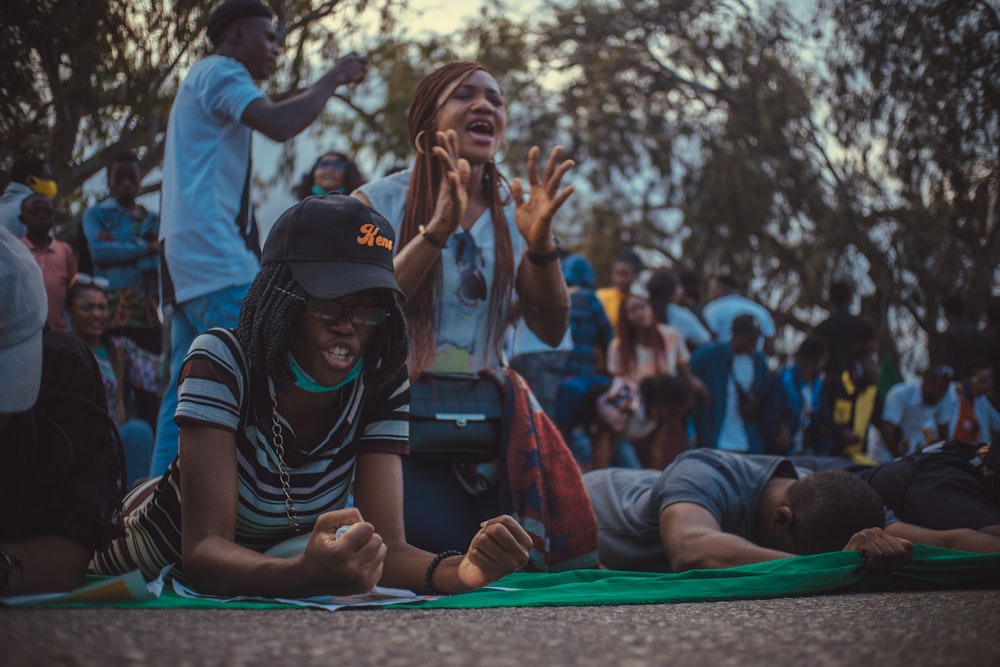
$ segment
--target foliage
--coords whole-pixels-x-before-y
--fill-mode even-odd
[[[9,159],[24,154],[44,155],[51,163],[61,191],[79,206],[82,184],[102,170],[112,155],[125,149],[138,151],[145,174],[162,160],[163,136],[173,96],[187,68],[210,49],[202,32],[214,3],[189,0],[167,2],[111,0],[7,0],[0,11],[0,58],[9,65],[0,76],[0,134]],[[309,58],[329,37],[320,25],[332,15],[349,25],[369,3],[364,0],[270,0],[285,47],[285,59],[274,81],[293,91],[311,78],[314,59]],[[387,0],[377,6],[384,26],[392,24]]]

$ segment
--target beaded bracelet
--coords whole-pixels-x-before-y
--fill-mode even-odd
[[[436,555],[427,568],[425,575],[425,589],[428,594],[433,595],[437,595],[442,594],[433,587],[432,578],[435,571],[441,562],[446,558],[452,556],[460,556],[464,554],[460,551],[454,550],[447,550]]]
[[[428,242],[437,247],[443,249],[447,246],[447,242],[441,242],[432,237],[429,233],[425,226],[421,225],[418,228],[419,235]]]

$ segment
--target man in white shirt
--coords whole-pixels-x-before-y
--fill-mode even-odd
[[[936,366],[929,369],[921,379],[904,382],[893,386],[887,393],[883,409],[880,432],[886,452],[876,452],[875,460],[885,460],[921,451],[926,445],[948,438],[948,426],[953,412],[948,397],[953,370],[946,366]]]
[[[772,316],[766,307],[739,294],[739,287],[735,278],[728,274],[719,274],[710,281],[708,300],[703,309],[703,315],[709,327],[718,341],[728,342],[731,336],[733,320],[739,315],[744,314],[752,315],[759,323],[762,336],[758,349],[769,356],[774,354],[774,343],[776,335],[776,329]]]
[[[212,327],[236,327],[241,303],[259,268],[260,245],[252,211],[250,154],[254,129],[275,141],[285,141],[300,133],[320,114],[338,86],[361,81],[366,73],[367,59],[352,53],[341,60],[314,84],[298,94],[278,102],[267,97],[255,82],[269,78],[276,69],[280,46],[270,9],[258,0],[225,0],[210,16],[207,33],[216,50],[191,68],[178,90],[168,122],[164,156],[160,235],[162,300],[170,317],[171,378],[160,407],[151,476],[162,474],[177,453],[178,431],[173,419],[177,401],[178,373],[192,341],[200,333]]]

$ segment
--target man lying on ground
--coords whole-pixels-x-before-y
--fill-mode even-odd
[[[975,531],[964,529],[934,531],[899,522],[885,511],[881,498],[863,479],[843,470],[827,470],[815,473],[795,467],[790,460],[781,457],[735,454],[716,450],[700,449],[684,453],[663,471],[610,469],[589,472],[583,476],[598,520],[601,563],[612,569],[658,571],[724,568],[793,556],[843,550],[861,550],[869,570],[888,570],[904,565],[910,558],[913,540],[954,549],[993,551],[979,540]]]

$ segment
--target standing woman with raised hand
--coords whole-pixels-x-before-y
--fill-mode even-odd
[[[559,262],[560,248],[552,232],[553,216],[573,192],[572,185],[559,191],[562,179],[574,162],[560,160],[561,148],[555,148],[541,169],[538,146],[530,149],[527,162],[527,188],[518,177],[508,185],[495,163],[507,126],[507,108],[496,79],[477,62],[452,62],[423,78],[409,107],[408,134],[417,154],[412,168],[362,186],[354,195],[383,214],[397,231],[396,278],[408,298],[406,312],[410,335],[409,371],[412,380],[427,372],[472,374],[503,368],[502,347],[504,333],[519,311],[529,328],[544,342],[558,346],[568,325],[569,299]],[[480,466],[469,486],[477,486],[478,502],[506,502],[497,491],[497,471]],[[407,478],[407,534],[419,543],[425,529],[435,531],[413,508],[409,498],[420,499]],[[572,466],[571,455],[555,431],[556,449],[564,450]],[[504,369],[506,378],[521,387],[524,380]],[[570,487],[579,484],[580,498],[587,500],[579,480],[569,480]]]

